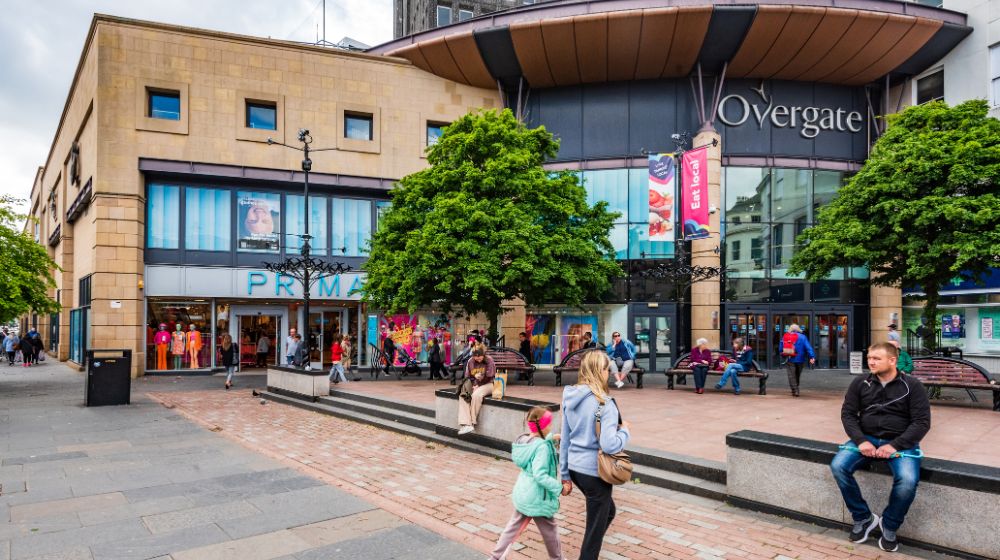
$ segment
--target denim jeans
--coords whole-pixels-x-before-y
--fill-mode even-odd
[[[730,378],[732,379],[733,388],[735,392],[739,392],[741,387],[740,388],[739,375],[737,374],[744,372],[744,368],[740,364],[732,363],[727,366],[717,386],[719,388],[724,388]]]
[[[333,364],[330,370],[329,377],[329,381],[333,382],[337,382],[342,381],[347,382],[347,380],[343,366],[341,363],[338,362]]]
[[[883,525],[888,530],[895,531],[899,529],[915,497],[919,478],[921,459],[912,457],[898,457],[887,460],[893,475],[893,483],[888,503],[882,513]],[[857,451],[841,450],[834,458],[831,464],[831,469],[842,494],[846,506],[851,513],[855,522],[863,521],[870,518],[871,510],[862,495],[854,475],[856,471],[869,465],[875,459],[864,456]],[[877,448],[891,441],[867,436],[865,437]]]

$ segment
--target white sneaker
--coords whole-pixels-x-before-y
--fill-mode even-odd
[[[625,385],[624,384],[623,382],[619,380],[620,381],[616,381],[615,386],[620,389],[621,388]]]
[[[470,425],[462,425],[458,431],[458,435],[464,435],[470,433],[474,431],[474,427]]]

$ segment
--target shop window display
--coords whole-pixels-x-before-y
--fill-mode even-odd
[[[213,366],[213,351],[211,318],[213,313],[209,303],[189,302],[149,302],[147,314],[147,360],[146,367],[148,371],[192,369],[208,368]]]

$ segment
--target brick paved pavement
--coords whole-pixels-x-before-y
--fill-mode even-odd
[[[261,405],[245,388],[235,391],[206,391],[155,393],[150,396],[217,433],[325,481],[402,518],[484,553],[490,550],[511,511],[509,494],[518,470],[509,462],[428,443],[416,438],[271,402]],[[603,557],[614,559],[625,558],[743,558],[749,560],[800,558],[806,560],[831,558],[872,559],[886,556],[874,545],[855,546],[846,541],[842,532],[731,508],[725,504],[641,485],[624,486],[614,492],[619,513],[606,538]],[[584,524],[584,503],[578,489],[564,499],[559,519],[566,558],[576,557]],[[517,558],[544,558],[544,547],[534,527],[522,537]],[[910,553],[929,558],[928,553],[903,549]],[[906,559],[914,557],[895,553],[894,558]]]

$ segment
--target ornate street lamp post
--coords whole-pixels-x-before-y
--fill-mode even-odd
[[[270,145],[277,145],[303,152],[304,156],[301,165],[304,175],[304,234],[298,236],[303,240],[299,256],[289,256],[281,262],[263,262],[265,269],[273,273],[291,277],[299,281],[303,289],[303,301],[306,345],[309,346],[310,329],[309,324],[311,288],[322,278],[348,272],[353,268],[340,262],[332,263],[311,257],[311,245],[309,203],[309,174],[312,164],[310,152],[331,151],[337,148],[310,149],[313,140],[307,129],[299,129],[298,140],[304,145],[300,148],[276,141],[269,137],[266,142]]]

